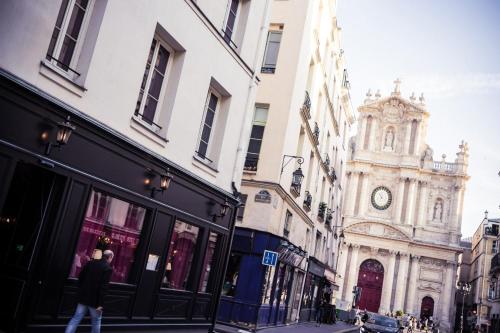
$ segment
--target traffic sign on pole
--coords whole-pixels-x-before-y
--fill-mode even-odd
[[[265,250],[263,256],[262,260],[262,264],[268,266],[276,266],[277,261],[278,257],[278,253],[273,251]]]

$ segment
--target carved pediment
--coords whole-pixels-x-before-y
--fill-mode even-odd
[[[376,100],[371,101],[360,107],[361,108],[377,109],[384,112],[392,113],[396,111],[401,112],[401,116],[403,111],[409,112],[422,113],[427,113],[423,105],[418,104],[406,99],[399,96],[388,96],[390,97],[383,98]]]
[[[360,222],[346,227],[345,231],[347,232],[360,234],[372,236],[381,237],[399,240],[408,241],[412,239],[402,231],[397,228],[383,223],[367,222]]]

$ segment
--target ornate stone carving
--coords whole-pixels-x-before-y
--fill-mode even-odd
[[[421,259],[421,263],[426,265],[429,266],[439,267],[440,268],[445,266],[446,265],[446,261],[432,258],[425,257]]]
[[[384,230],[383,236],[387,238],[391,238],[395,239],[404,240],[408,238],[400,232],[396,230],[391,228],[385,227]]]
[[[440,293],[441,291],[441,285],[437,283],[427,282],[422,281],[419,285],[418,288],[418,289],[423,290],[436,292]]]

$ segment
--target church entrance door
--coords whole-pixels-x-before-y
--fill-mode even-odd
[[[363,262],[360,267],[357,286],[361,288],[361,296],[358,303],[359,309],[363,310],[365,309],[369,311],[377,313],[380,306],[383,282],[384,272],[382,264],[376,260],[372,259],[368,259]]]
[[[421,309],[420,313],[421,317],[425,317],[428,318],[432,316],[433,316],[434,302],[434,301],[431,297],[427,296],[422,299]]]

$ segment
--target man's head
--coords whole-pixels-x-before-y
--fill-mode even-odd
[[[102,255],[102,258],[108,262],[108,263],[112,263],[111,262],[114,256],[114,253],[110,250],[105,250]]]

